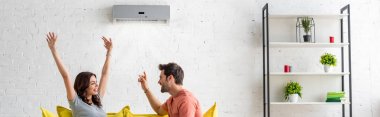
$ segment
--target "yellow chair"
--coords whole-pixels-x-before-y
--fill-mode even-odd
[[[125,113],[124,115],[125,110],[129,110],[131,108],[129,106],[125,106],[124,108],[117,113],[107,113],[107,117],[125,117]]]
[[[124,114],[124,117],[168,117],[168,115],[161,116],[156,114],[134,114],[129,110],[131,109],[125,109],[124,112],[125,116]]]
[[[203,117],[217,117],[218,116],[217,112],[216,101],[213,106],[206,112],[203,114]]]
[[[168,117],[168,115],[161,116],[156,114],[133,114],[130,109],[126,110],[125,109],[124,115],[125,113],[125,117]],[[217,110],[216,101],[213,106],[206,112],[203,115],[203,117],[218,117],[217,112]]]
[[[72,117],[72,111],[69,109],[62,106],[57,106],[57,107],[58,117]],[[107,113],[107,117],[124,117],[124,114],[125,110],[129,110],[130,108],[129,106],[125,106],[122,110],[117,113]],[[42,117],[57,117],[57,115],[56,115],[49,111],[41,107],[42,115]]]
[[[48,111],[48,110],[41,107],[40,108],[42,112],[42,117],[57,117],[57,115],[52,113],[53,112]]]
[[[57,111],[59,117],[72,117],[72,111],[71,110],[66,108],[62,106],[58,106],[56,107]]]
[[[107,117],[168,117],[168,115],[161,116],[156,114],[136,114],[132,113],[129,106],[125,106],[122,110],[117,113],[107,113]],[[69,109],[62,106],[57,106],[58,117],[72,117],[72,111]],[[203,114],[203,117],[217,117],[217,107],[215,102],[214,104],[208,111]],[[41,107],[40,109],[41,109],[43,117],[57,117],[56,115],[49,111]]]

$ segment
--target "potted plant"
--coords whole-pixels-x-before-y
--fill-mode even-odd
[[[302,17],[301,22],[301,24],[304,30],[305,34],[306,35],[303,35],[304,42],[310,42],[311,40],[311,29],[313,25],[312,24],[312,18],[308,17]]]
[[[294,103],[298,102],[298,97],[301,97],[302,99],[302,92],[301,94],[302,88],[298,82],[292,82],[292,81],[288,83],[287,84],[285,88],[285,100],[290,102]]]
[[[326,72],[330,72],[331,70],[331,66],[336,66],[337,59],[336,59],[335,55],[328,53],[326,53],[322,55],[320,61],[321,64],[324,65],[324,71]]]

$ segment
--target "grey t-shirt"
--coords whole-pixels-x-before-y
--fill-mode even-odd
[[[73,117],[106,117],[106,114],[104,110],[100,107],[100,108],[94,104],[89,105],[81,100],[79,96],[76,96],[73,101],[69,101],[70,109],[71,107],[72,111]]]

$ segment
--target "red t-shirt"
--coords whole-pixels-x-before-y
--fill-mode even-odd
[[[199,101],[192,95],[192,93],[184,89],[183,89],[175,96],[171,96],[162,106],[163,109],[168,112],[169,116],[170,117],[202,117],[202,114]]]

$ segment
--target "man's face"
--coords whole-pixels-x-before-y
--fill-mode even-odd
[[[167,77],[164,73],[164,70],[161,70],[160,77],[160,78],[158,82],[161,86],[161,91],[162,93],[170,91],[169,90],[168,81]]]

